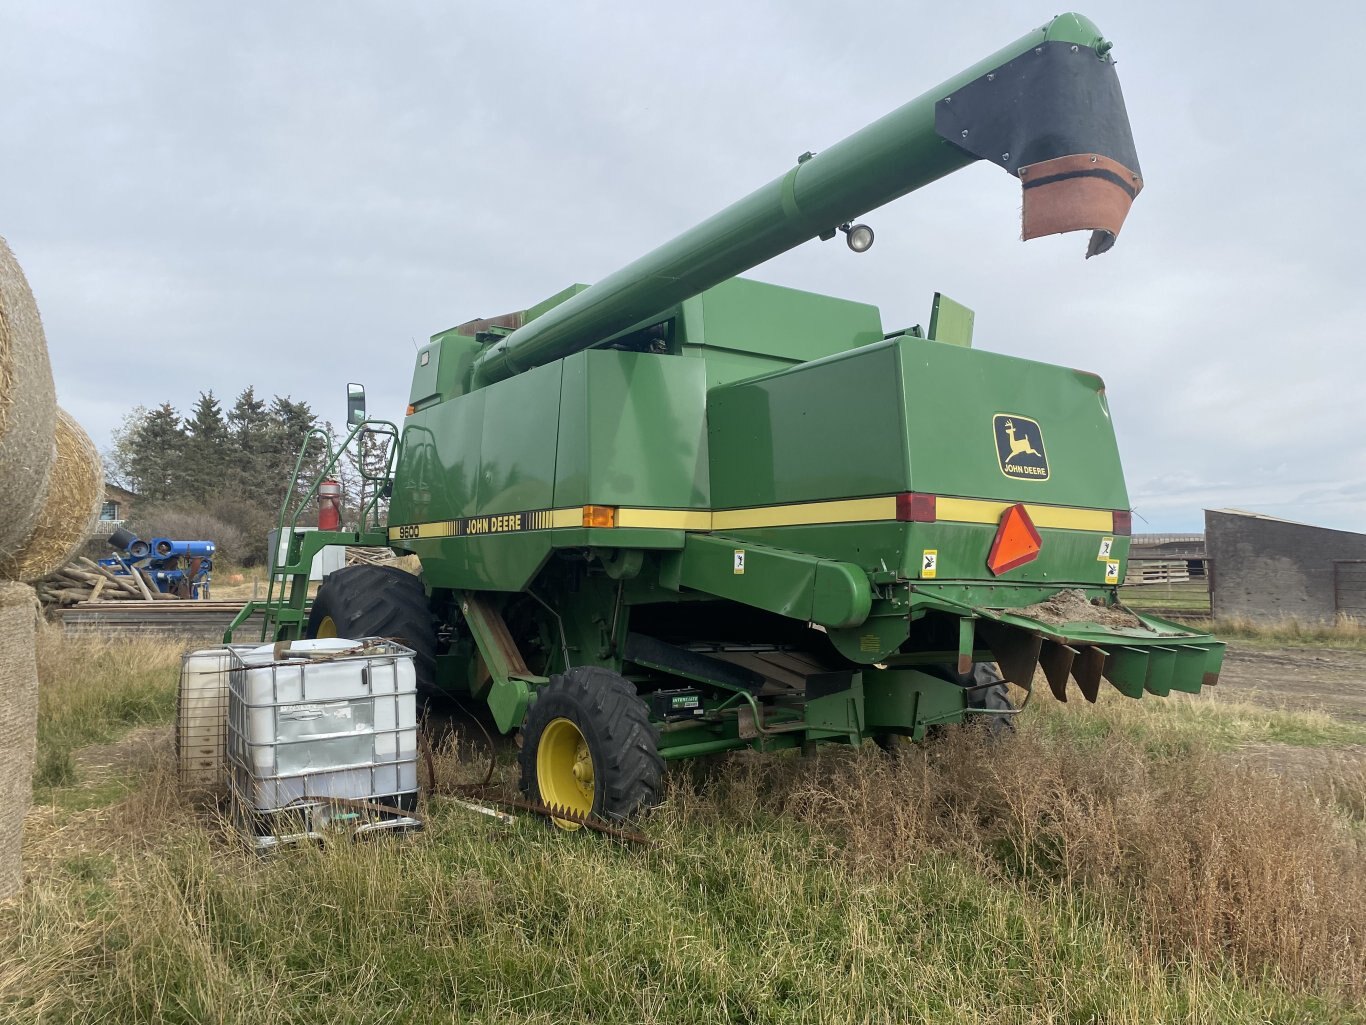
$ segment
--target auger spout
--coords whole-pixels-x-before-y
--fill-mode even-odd
[[[811,239],[832,236],[840,226],[978,160],[989,160],[1021,179],[1023,190],[1023,239],[1086,228],[1093,232],[1087,256],[1109,249],[1143,183],[1108,40],[1082,15],[1064,14],[822,152],[802,155],[788,172],[489,346],[474,368],[474,385],[484,385],[604,342],[650,320],[676,304]]]

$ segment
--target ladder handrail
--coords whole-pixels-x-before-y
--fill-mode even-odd
[[[300,446],[294,470],[282,501],[275,540],[269,553],[269,569],[263,631],[268,634],[273,610],[284,605],[287,599],[282,594],[278,602],[275,595],[276,581],[295,574],[285,571],[285,567],[294,566],[301,552],[295,552],[295,536],[299,518],[317,497],[320,485],[335,469],[339,461],[353,445],[361,446],[360,438],[371,434],[389,438],[392,442],[387,451],[382,472],[370,473],[366,471],[363,458],[359,461],[362,483],[357,526],[360,533],[382,530],[379,504],[391,487],[401,439],[397,425],[388,420],[365,420],[352,428],[344,441],[334,447],[331,433],[318,425],[310,428]],[[306,459],[315,439],[322,441],[326,458],[307,491],[294,502]],[[376,483],[369,498],[365,498],[365,482]],[[281,539],[285,542],[284,566],[280,564]],[[303,598],[306,605],[306,584]]]

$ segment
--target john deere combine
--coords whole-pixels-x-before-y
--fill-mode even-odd
[[[804,154],[779,178],[592,287],[575,285],[529,309],[444,330],[418,352],[409,406],[393,464],[372,475],[389,508],[373,500],[359,532],[295,532],[277,576],[287,587],[265,607],[269,635],[397,635],[417,651],[421,687],[483,701],[502,731],[522,730],[522,783],[530,796],[576,816],[623,817],[657,800],[664,761],[732,749],[917,739],[938,724],[1011,714],[1002,678],[1029,690],[1038,667],[1060,701],[1074,687],[1093,702],[1103,679],[1130,697],[1195,691],[1217,680],[1223,644],[1118,606],[1130,535],[1129,503],[1101,378],[971,347],[972,313],[938,296],[927,329],[888,330],[875,307],[735,276],[804,241],[845,236],[857,252],[873,241],[857,217],[980,159],[996,163],[1023,183],[1023,238],[1089,229],[1088,256],[1108,250],[1143,183],[1108,43],[1086,18],[1065,14],[825,151]],[[421,561],[421,575],[363,565],[331,574],[309,609],[304,578],[315,551],[332,543],[386,544]],[[393,430],[360,416],[353,437]]]

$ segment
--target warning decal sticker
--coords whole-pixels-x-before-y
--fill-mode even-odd
[[[1111,560],[1106,562],[1105,567],[1105,584],[1119,584],[1119,570],[1120,564],[1118,560]]]
[[[937,550],[927,549],[922,552],[922,566],[920,575],[922,579],[934,579],[937,575]]]
[[[995,441],[1000,469],[1008,477],[1015,479],[1042,481],[1049,478],[1049,468],[1041,428],[1035,420],[1012,414],[996,414],[993,420]]]
[[[1097,561],[1110,561],[1112,554],[1114,542],[1114,537],[1107,536],[1101,539],[1099,550],[1097,557]]]

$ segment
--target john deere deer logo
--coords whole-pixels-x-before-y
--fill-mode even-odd
[[[1038,452],[1031,446],[1028,434],[1017,438],[1016,429],[1012,420],[1008,418],[1004,423],[1004,429],[1009,439],[1010,455],[1006,457],[1005,462],[1009,463],[1018,456],[1025,455],[1042,456],[1042,453]]]
[[[1041,427],[1035,420],[1012,414],[997,414],[994,418],[995,438],[1000,468],[1005,475],[1013,478],[1040,481],[1048,479],[1049,471]]]

